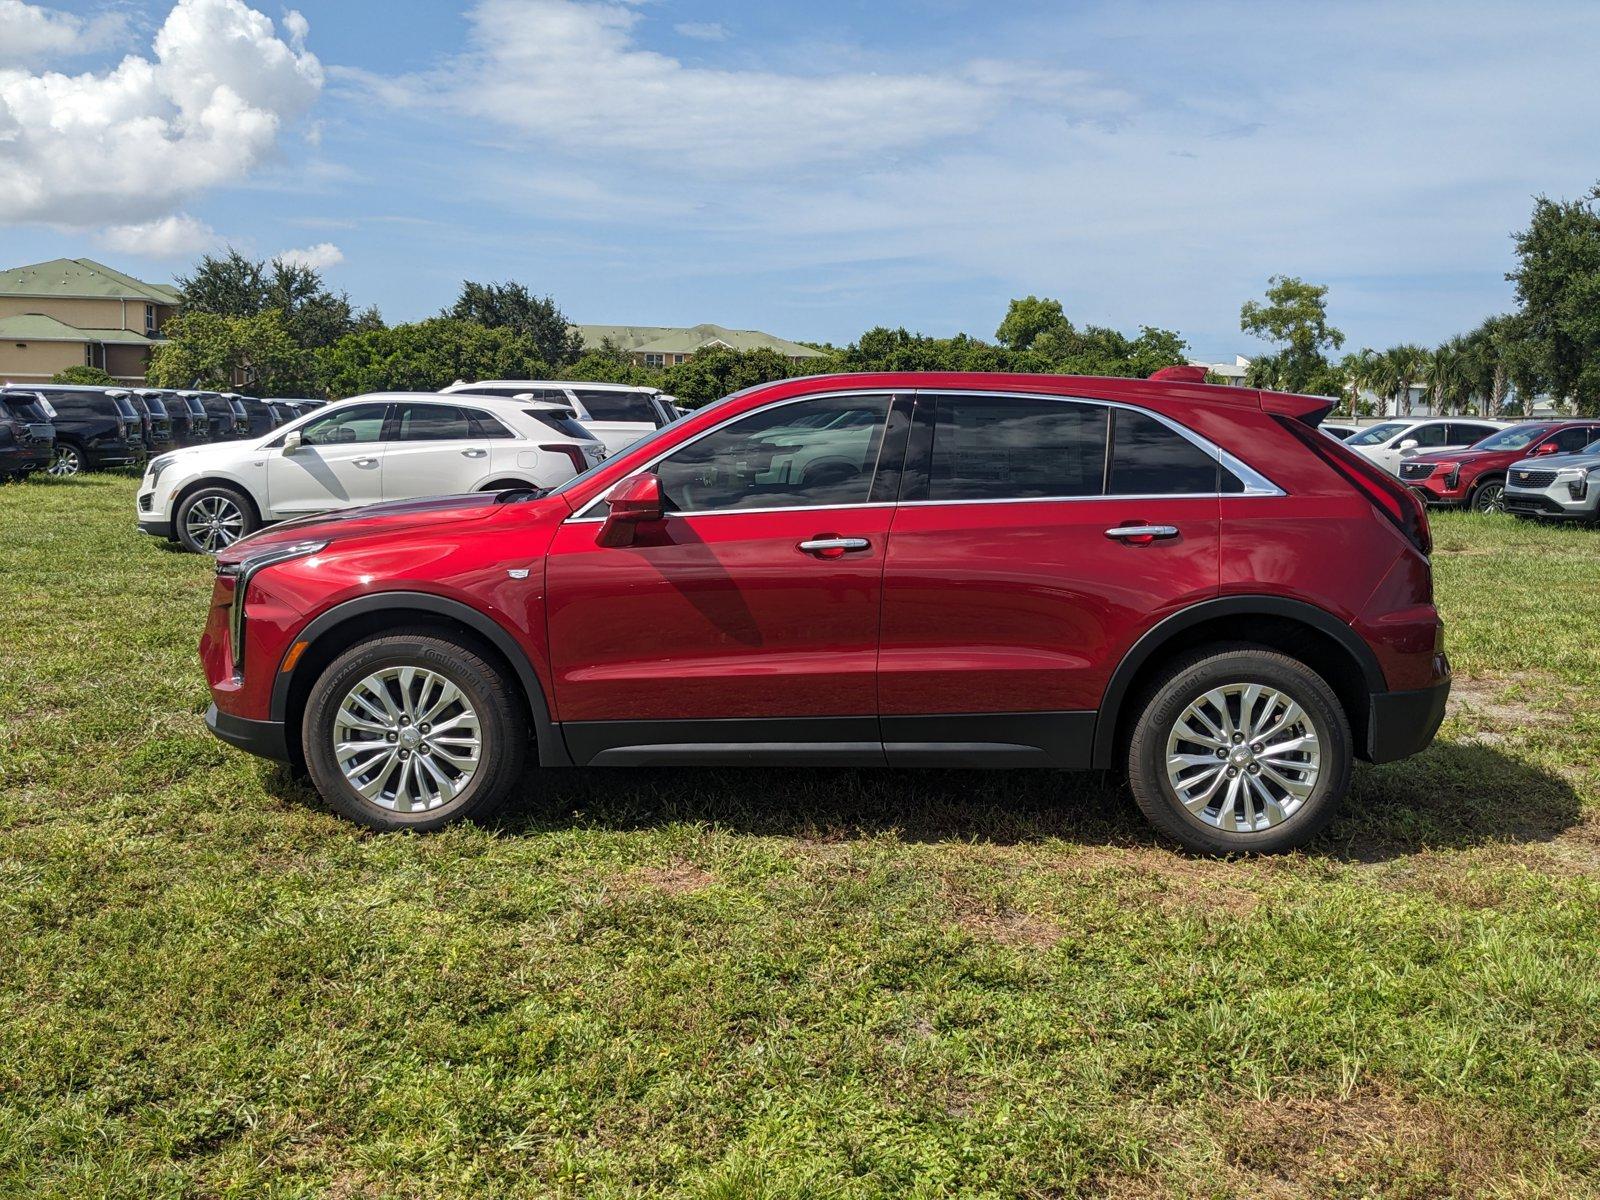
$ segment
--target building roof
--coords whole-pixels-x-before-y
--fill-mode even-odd
[[[91,259],[62,259],[0,270],[0,295],[54,298],[131,299],[168,305],[180,303],[181,295],[171,284],[149,284]]]
[[[742,351],[764,348],[790,358],[825,358],[825,352],[760,331],[732,329],[714,324],[706,323],[690,327],[665,327],[618,325],[576,325],[586,347],[596,347],[608,339],[629,353],[692,354],[699,350],[719,344]]]
[[[0,341],[39,341],[92,342],[108,344],[156,345],[155,341],[133,331],[116,329],[80,329],[43,314],[27,314],[11,317],[0,317]]]

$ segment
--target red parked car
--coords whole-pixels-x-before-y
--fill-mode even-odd
[[[1417,454],[1400,464],[1399,479],[1416,490],[1426,503],[1439,506],[1465,506],[1482,513],[1505,512],[1504,495],[1507,468],[1527,458],[1576,452],[1600,437],[1600,420],[1585,421],[1532,421],[1514,425],[1479,441],[1468,448]]]
[[[530,751],[539,766],[708,764],[1125,768],[1140,808],[1165,833],[1203,852],[1274,851],[1304,844],[1335,812],[1357,758],[1386,763],[1427,747],[1442,718],[1450,677],[1432,592],[1427,513],[1410,490],[1315,428],[1328,400],[1205,385],[1181,368],[1153,381],[993,374],[870,374],[781,381],[748,390],[685,416],[553,491],[454,496],[382,505],[283,523],[223,550],[201,653],[214,698],[207,722],[227,742],[303,766],[333,808],[376,829],[429,829],[485,811],[513,789]]]

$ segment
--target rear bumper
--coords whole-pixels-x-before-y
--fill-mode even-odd
[[[243,718],[222,712],[213,704],[208,707],[205,719],[208,729],[220,739],[237,748],[258,756],[285,762],[290,761],[284,723],[276,721],[261,721]]]
[[[1374,763],[1393,762],[1419,753],[1431,743],[1443,719],[1450,689],[1450,679],[1446,678],[1432,687],[1411,691],[1372,693],[1369,702],[1368,759]]]

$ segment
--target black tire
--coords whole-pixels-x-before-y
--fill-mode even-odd
[[[90,468],[88,456],[84,447],[76,442],[58,438],[55,444],[51,461],[46,469],[48,474],[60,477],[73,477],[87,472]]]
[[[458,820],[483,817],[504,803],[522,777],[530,733],[522,705],[512,683],[475,647],[428,630],[404,630],[358,643],[336,658],[322,673],[310,691],[301,721],[302,751],[311,780],[321,796],[336,812],[375,830],[431,831]],[[447,800],[438,788],[440,803],[415,811],[402,811],[389,793],[400,789],[381,785],[398,777],[403,764],[393,763],[394,774],[374,770],[368,782],[381,775],[379,798],[366,799],[342,770],[334,750],[336,722],[346,697],[366,679],[389,668],[420,667],[444,677],[460,691],[477,718],[480,742],[476,768],[460,792]]]
[[[240,490],[224,485],[208,485],[199,488],[184,497],[175,509],[173,526],[176,539],[187,551],[200,554],[213,554],[252,532],[261,525],[253,503]],[[206,533],[190,528],[190,518],[197,506],[218,503],[230,504],[238,515],[236,528],[230,521],[225,540],[220,535],[216,541],[221,544],[206,545]]]
[[[1193,851],[1209,854],[1278,853],[1304,846],[1332,819],[1348,790],[1353,766],[1353,740],[1344,710],[1326,681],[1304,664],[1283,653],[1244,644],[1207,647],[1178,658],[1146,691],[1128,747],[1129,786],[1139,807],[1158,830]],[[1239,684],[1264,684],[1299,706],[1318,742],[1322,759],[1309,792],[1280,822],[1246,832],[1222,828],[1224,803],[1219,797],[1197,814],[1184,806],[1167,772],[1168,740],[1189,705],[1213,690]],[[1231,760],[1219,769],[1220,798],[1232,785],[1226,771],[1236,769]],[[1226,805],[1235,818],[1248,811],[1242,800]],[[1251,787],[1247,765],[1239,764],[1243,792]],[[1252,793],[1250,801],[1261,814],[1268,810]],[[1191,744],[1191,753],[1211,753],[1199,743]],[[1254,772],[1260,786],[1269,786],[1268,776]],[[1282,793],[1280,811],[1289,806],[1290,797]],[[1204,765],[1191,768],[1204,774]]]
[[[1485,514],[1505,512],[1504,499],[1505,481],[1503,477],[1493,477],[1481,481],[1475,486],[1469,497],[1468,506],[1471,511]]]

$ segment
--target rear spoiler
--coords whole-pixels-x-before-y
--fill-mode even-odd
[[[1291,418],[1315,429],[1337,404],[1335,398],[1263,391],[1259,393],[1262,409],[1269,414]]]

